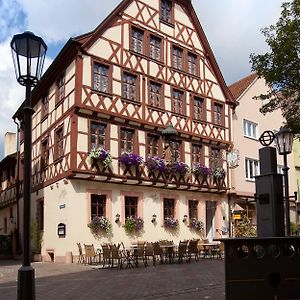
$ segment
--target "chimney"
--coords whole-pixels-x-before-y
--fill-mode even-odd
[[[16,133],[8,132],[6,133],[5,133],[4,150],[4,157],[5,157],[11,154],[16,153]]]

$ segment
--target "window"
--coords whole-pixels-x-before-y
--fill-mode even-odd
[[[150,35],[150,58],[157,60],[162,60],[162,55],[161,44],[162,40],[156,36]]]
[[[199,120],[205,120],[204,105],[204,99],[199,97],[194,97],[194,105],[193,109],[194,119]]]
[[[158,154],[158,145],[159,137],[154,135],[148,134],[147,137],[147,156],[150,157],[157,156]]]
[[[143,48],[143,44],[144,34],[143,30],[137,29],[139,28],[132,27],[131,34],[131,49],[136,52],[141,54],[144,53]]]
[[[196,55],[192,53],[188,53],[188,73],[193,75],[197,75],[197,55]]]
[[[203,158],[202,145],[196,144],[192,144],[191,151],[191,160],[192,164],[195,163],[201,163],[203,162]]]
[[[246,179],[249,180],[253,181],[255,180],[254,176],[259,175],[259,161],[252,159],[247,158],[245,159],[245,163]]]
[[[194,200],[189,200],[188,204],[189,208],[189,218],[190,220],[194,218],[197,219],[198,219],[198,201]]]
[[[49,164],[49,139],[47,138],[43,140],[41,144],[41,169],[42,169],[46,168]]]
[[[91,149],[96,148],[102,147],[105,148],[105,141],[106,125],[99,123],[95,122],[91,122],[90,128],[91,132]]]
[[[49,99],[47,94],[46,97],[45,95],[42,99],[41,112],[41,118],[43,118],[48,115],[49,111]]]
[[[174,218],[175,216],[175,199],[164,198],[163,203],[164,219],[169,218]]]
[[[55,132],[55,152],[54,150],[55,156],[54,154],[56,160],[62,157],[63,155],[63,127],[59,127]]]
[[[215,124],[219,125],[223,125],[223,105],[216,103],[214,103],[213,111],[214,115],[213,117],[214,123]]]
[[[121,149],[121,153],[126,152],[133,152],[133,146],[134,130],[121,128],[120,134],[121,138],[120,145]]]
[[[244,136],[252,138],[257,139],[258,135],[257,124],[255,123],[244,119]]]
[[[172,146],[173,151],[174,155],[174,161],[181,161],[181,142],[177,140],[174,140],[170,141],[170,143]]]
[[[38,229],[41,231],[45,230],[44,229],[44,202],[43,200],[39,200],[38,202],[37,200],[37,221]]]
[[[137,76],[124,72],[123,81],[123,97],[126,99],[133,100],[137,101],[137,96],[138,92],[137,85]]]
[[[169,0],[161,0],[161,6],[160,17],[163,21],[171,23],[172,21],[172,2]]]
[[[211,148],[210,151],[210,165],[211,169],[216,169],[214,168],[222,167],[223,165],[222,157],[221,152],[221,150],[217,148]]]
[[[138,199],[137,197],[133,197],[125,196],[125,219],[129,217],[137,217],[138,205]]]
[[[56,99],[56,103],[60,102],[65,96],[65,80],[64,75],[60,77],[57,82],[57,90]]]
[[[91,194],[91,219],[92,219],[96,216],[100,217],[101,216],[106,216],[106,195],[101,195]]]
[[[184,93],[182,91],[176,90],[174,89],[172,92],[172,111],[175,113],[179,114],[183,114],[183,97]]]
[[[177,69],[182,70],[183,68],[183,50],[181,48],[174,46],[173,45],[172,52],[172,66]]]
[[[162,85],[158,83],[154,82],[150,82],[149,100],[149,105],[156,107],[161,107],[162,93]]]
[[[98,63],[94,63],[93,83],[93,89],[97,91],[102,92],[108,93],[109,91],[109,67],[106,65],[105,65]]]

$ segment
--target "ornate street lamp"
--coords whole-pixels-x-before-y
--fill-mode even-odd
[[[173,127],[172,123],[169,123],[165,129],[161,133],[165,140],[167,144],[165,148],[165,156],[164,158],[169,162],[174,162],[174,149],[172,139],[174,139],[178,134],[177,130]],[[171,158],[169,157],[168,150],[171,152]]]
[[[23,214],[23,260],[21,268],[18,271],[18,300],[30,300],[35,299],[35,283],[34,270],[31,266],[30,235],[30,215],[31,193],[31,170],[32,118],[33,110],[31,104],[31,88],[37,85],[41,77],[45,57],[47,49],[46,45],[42,38],[36,36],[31,32],[27,31],[21,34],[14,35],[10,45],[11,46],[16,78],[19,83],[26,87],[26,96],[24,106],[22,111],[24,124],[24,165],[23,198],[24,203]]]
[[[276,140],[276,144],[279,155],[283,155],[284,161],[284,165],[282,169],[283,170],[284,182],[284,192],[285,200],[286,230],[287,236],[290,236],[290,214],[289,197],[289,193],[288,172],[289,168],[287,165],[287,154],[290,154],[292,151],[293,137],[293,133],[290,129],[286,127],[282,127],[275,135]]]

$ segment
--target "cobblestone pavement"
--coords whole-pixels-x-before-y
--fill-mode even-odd
[[[90,300],[95,299],[116,300],[147,299],[169,299],[173,300],[182,299],[202,299],[225,300],[224,287],[224,261],[207,259],[196,262],[177,264],[178,263],[159,265],[154,268],[151,264],[145,269],[142,265],[138,268],[121,270],[115,269],[105,269],[89,266],[79,265],[76,263],[70,265],[54,263],[33,263],[36,275],[36,299],[41,300],[56,299],[54,300],[67,299],[86,299]],[[20,267],[20,263],[11,261],[0,261],[0,300],[11,300],[16,299],[17,281],[17,271]]]

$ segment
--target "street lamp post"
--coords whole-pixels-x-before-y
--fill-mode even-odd
[[[288,172],[289,168],[287,165],[287,154],[290,154],[292,151],[293,138],[293,134],[291,130],[289,128],[283,127],[282,127],[279,132],[277,132],[275,136],[277,149],[279,154],[284,156],[283,157],[284,161],[284,165],[282,169],[283,170],[284,184],[285,207],[286,234],[288,236],[290,236],[290,216],[289,195],[289,191]]]
[[[24,164],[23,199],[24,203],[23,212],[23,260],[21,268],[18,271],[18,290],[17,292],[19,300],[30,300],[35,299],[35,283],[34,270],[31,266],[30,235],[30,217],[31,195],[31,164],[32,128],[32,118],[33,110],[31,104],[31,88],[37,85],[41,77],[47,47],[43,39],[27,31],[21,34],[14,35],[10,45],[11,46],[14,65],[17,81],[22,85],[26,87],[26,96],[24,106],[22,111],[24,124]]]

